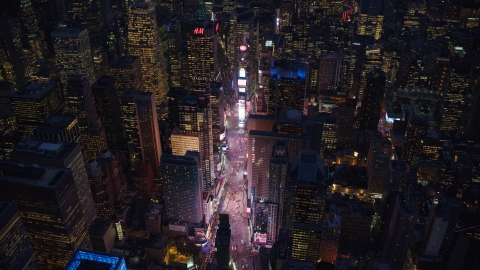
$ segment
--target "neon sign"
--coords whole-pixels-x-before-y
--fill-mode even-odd
[[[215,32],[218,32],[219,30],[219,23],[216,23],[215,28]]]
[[[239,48],[239,50],[243,52],[247,51],[247,46],[245,45],[240,45]]]
[[[193,34],[198,35],[203,35],[204,33],[204,28],[202,27],[196,27],[195,29],[194,27]]]

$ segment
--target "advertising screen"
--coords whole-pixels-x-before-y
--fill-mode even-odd
[[[241,93],[245,93],[245,89],[247,89],[243,87],[239,87],[239,92]]]
[[[257,232],[254,235],[254,242],[258,244],[266,244],[267,240],[267,235],[263,233]]]
[[[238,79],[238,86],[240,87],[241,86],[245,87],[246,85],[246,79]]]
[[[245,68],[244,70],[243,68],[239,70],[239,78],[245,78],[246,77],[246,73]]]

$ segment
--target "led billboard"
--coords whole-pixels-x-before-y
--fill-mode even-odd
[[[240,87],[241,86],[245,87],[246,85],[246,79],[238,79],[238,86]]]
[[[254,235],[254,242],[258,244],[266,244],[267,240],[267,235],[263,233],[257,232]]]
[[[241,68],[239,71],[239,78],[245,78],[246,77],[246,73],[245,69]]]
[[[243,87],[239,87],[239,92],[241,93],[245,93],[245,89],[247,89]]]

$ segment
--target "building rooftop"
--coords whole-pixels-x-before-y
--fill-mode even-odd
[[[57,89],[57,85],[52,83],[36,83],[30,82],[11,95],[12,98],[16,98],[29,99],[39,100],[41,99],[48,93],[53,89]]]
[[[78,249],[74,254],[64,270],[127,270],[126,264],[123,256],[112,254],[100,252],[89,250]]]
[[[54,38],[77,38],[84,35],[88,33],[86,28],[84,29],[77,28],[73,28],[61,27],[63,28],[58,28],[52,31],[51,33],[51,37]]]
[[[96,218],[93,222],[89,228],[89,234],[90,236],[103,237],[108,230],[112,225],[112,221],[110,220],[103,219],[99,218]]]
[[[79,147],[79,144],[71,142],[63,142],[61,141],[57,142],[46,140],[40,139],[28,138],[19,143],[16,148],[12,151],[11,156],[17,160],[21,159],[21,156],[36,156],[53,159],[62,159],[69,155],[76,147]]]
[[[60,183],[62,179],[68,175],[70,170],[65,168],[61,168],[41,166],[34,164],[27,164],[12,162],[4,161],[0,163],[0,171],[2,175],[0,177],[0,181],[5,181],[12,182],[16,184],[19,184],[35,186],[50,188],[54,188]]]

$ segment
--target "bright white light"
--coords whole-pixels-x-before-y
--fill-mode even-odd
[[[239,70],[239,78],[245,78],[246,76],[246,70],[242,68]]]

